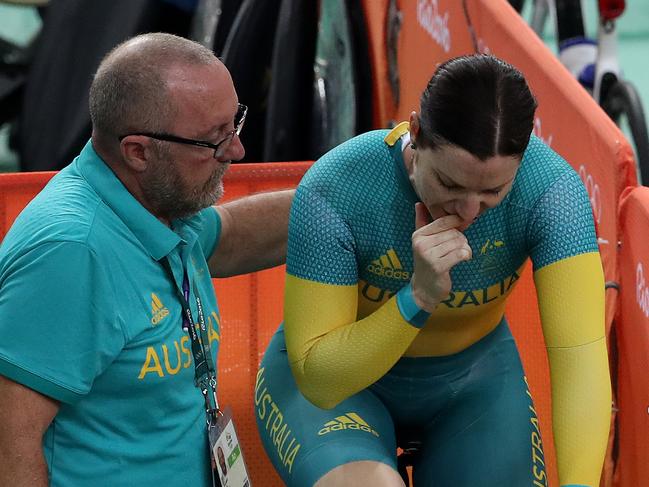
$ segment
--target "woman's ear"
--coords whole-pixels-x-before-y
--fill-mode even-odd
[[[414,111],[410,113],[409,122],[410,140],[414,150],[416,146],[417,142],[417,138],[420,128],[419,117],[418,112]]]

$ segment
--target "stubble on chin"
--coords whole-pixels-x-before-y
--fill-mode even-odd
[[[223,178],[229,164],[218,168],[210,177],[210,179],[205,183],[200,191],[197,191],[196,198],[203,204],[203,208],[213,205],[222,198],[224,193]]]
[[[220,164],[205,183],[197,187],[189,188],[174,164],[170,162],[166,164],[161,164],[148,174],[142,185],[146,198],[157,217],[163,217],[170,220],[190,217],[202,210],[214,204],[222,197],[224,192],[223,183],[223,177],[230,164]]]

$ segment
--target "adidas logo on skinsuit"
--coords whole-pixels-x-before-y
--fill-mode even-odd
[[[318,435],[324,435],[333,432],[347,429],[354,430],[361,430],[372,434],[377,437],[380,435],[364,421],[357,413],[349,412],[334,419],[324,424],[323,428],[318,431]]]
[[[154,327],[161,322],[165,318],[170,314],[168,308],[163,305],[158,296],[154,292],[151,295],[152,302],[151,300],[152,315],[151,322]]]
[[[384,255],[382,255],[377,259],[372,261],[367,267],[368,271],[376,275],[388,278],[404,280],[409,280],[411,276],[410,272],[403,270],[403,267],[394,249],[390,248]]]

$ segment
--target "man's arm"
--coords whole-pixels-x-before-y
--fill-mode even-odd
[[[58,411],[59,405],[56,401],[4,377],[0,375],[0,485],[10,485],[16,487],[36,487],[48,485],[48,473],[42,450],[42,437]]]
[[[288,226],[288,218],[294,190],[286,190],[258,194],[232,201],[216,207],[221,219],[221,233],[216,248],[208,260],[210,272],[213,277],[224,277],[253,272],[285,263]]]

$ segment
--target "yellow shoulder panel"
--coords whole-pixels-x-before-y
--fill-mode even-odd
[[[409,122],[405,121],[400,123],[391,130],[384,138],[385,143],[390,146],[394,146],[399,139],[401,137],[409,131]]]

